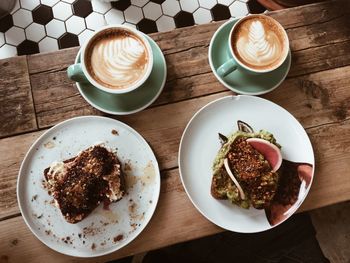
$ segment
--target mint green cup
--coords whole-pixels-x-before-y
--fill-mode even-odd
[[[261,74],[270,72],[276,69],[282,65],[286,60],[288,56],[289,52],[289,43],[288,36],[286,32],[280,23],[274,19],[265,15],[259,14],[249,15],[239,19],[232,27],[229,34],[227,48],[228,48],[227,52],[230,54],[230,58],[223,64],[217,68],[216,72],[220,78],[224,78],[235,70],[240,69],[252,74],[256,75],[257,74]],[[253,17],[263,17],[273,20],[279,28],[283,34],[285,38],[285,49],[284,47],[285,52],[283,53],[282,58],[275,66],[268,69],[260,69],[252,68],[242,63],[236,56],[233,50],[231,40],[236,28],[244,21]]]
[[[85,83],[90,83],[91,88],[95,88],[107,93],[114,94],[123,94],[128,93],[142,86],[146,81],[149,77],[152,71],[153,65],[153,53],[152,48],[149,42],[146,38],[144,34],[137,30],[127,26],[123,25],[110,25],[105,27],[104,27],[94,33],[88,41],[81,47],[80,52],[80,62],[69,66],[67,70],[67,74],[70,79],[76,82]],[[125,88],[119,89],[114,89],[106,87],[97,82],[91,75],[87,69],[86,62],[86,54],[89,48],[92,41],[97,37],[104,34],[104,30],[105,31],[109,29],[120,29],[131,33],[139,38],[145,46],[148,53],[148,58],[149,58],[146,72],[141,79]]]

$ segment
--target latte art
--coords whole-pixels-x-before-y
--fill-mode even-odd
[[[146,48],[140,39],[130,34],[120,33],[116,32],[95,41],[93,43],[90,54],[90,73],[97,82],[109,88],[116,89],[122,89],[134,84],[144,76],[148,66],[148,54]]]
[[[250,68],[257,70],[272,70],[279,66],[284,60],[288,53],[288,39],[282,26],[278,22],[271,18],[263,15],[251,15],[239,22],[232,33],[231,42],[233,52],[239,61]]]
[[[253,21],[250,26],[248,32],[247,36],[239,38],[237,42],[237,50],[242,58],[249,63],[261,66],[265,66],[270,64],[274,62],[278,59],[282,52],[282,48],[278,37],[275,32],[271,31],[266,32],[261,22],[259,21]]]

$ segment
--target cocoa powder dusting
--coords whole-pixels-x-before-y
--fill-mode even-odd
[[[116,242],[120,241],[125,237],[121,234],[118,235],[112,239],[114,240],[112,241]]]

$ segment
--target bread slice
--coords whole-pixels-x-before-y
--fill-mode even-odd
[[[82,220],[87,216],[102,202],[115,202],[121,199],[125,193],[125,182],[120,163],[116,155],[105,147],[101,145],[95,145],[79,153],[77,156],[62,162],[54,162],[49,167],[44,170],[44,176],[46,180],[46,186],[49,194],[53,196],[56,204],[61,211],[67,222],[72,223],[76,223]]]
[[[211,188],[211,195],[217,199],[228,199],[232,202],[244,208],[249,208],[250,205],[257,209],[262,209],[269,206],[276,193],[278,183],[279,173],[273,172],[270,165],[266,160],[263,155],[253,148],[247,141],[247,137],[239,136],[225,145],[226,150],[221,152],[216,160],[216,164],[213,174]],[[235,175],[235,177],[245,194],[246,198],[242,199],[238,189],[229,176],[223,164],[223,159],[227,158],[231,170]]]

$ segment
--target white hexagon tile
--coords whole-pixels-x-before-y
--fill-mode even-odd
[[[228,19],[232,17],[243,16],[249,13],[261,13],[266,10],[254,0],[122,0],[111,2],[99,0],[18,0],[11,13],[0,18],[0,59],[18,55],[23,55],[54,51],[60,49],[82,45],[92,34],[96,30],[105,25],[116,24],[124,24],[136,28],[145,33],[168,31],[181,27],[190,26]]]

